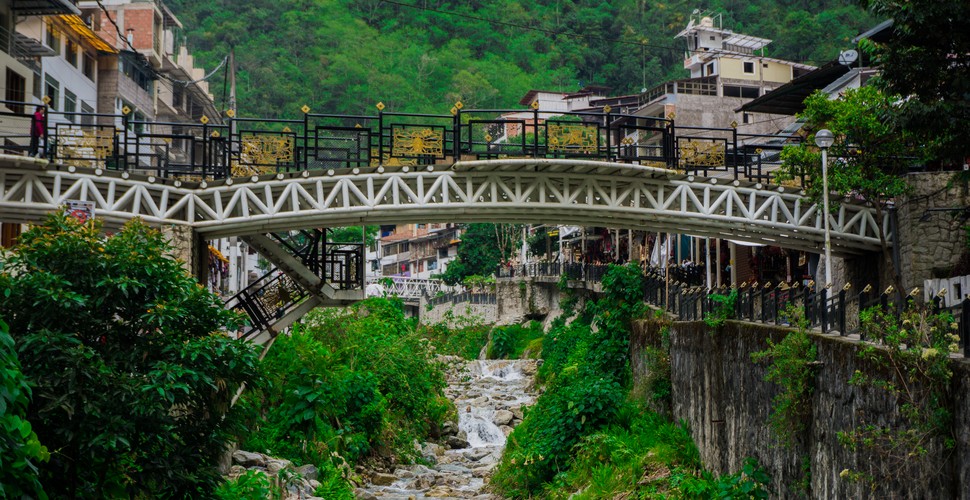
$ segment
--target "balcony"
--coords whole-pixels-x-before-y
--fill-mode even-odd
[[[22,16],[38,15],[36,16],[69,14],[78,15],[82,14],[76,4],[76,0],[13,0],[11,10],[16,14]]]

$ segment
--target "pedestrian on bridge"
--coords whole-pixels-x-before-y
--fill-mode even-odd
[[[40,145],[40,140],[44,138],[44,145],[46,148],[47,124],[46,110],[44,106],[37,106],[35,111],[31,118],[30,135],[29,156],[45,156],[42,150],[39,149]]]

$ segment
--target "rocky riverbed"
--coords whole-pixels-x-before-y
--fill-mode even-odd
[[[459,358],[447,357],[442,359],[448,366],[449,385],[445,394],[456,404],[459,421],[446,423],[443,429],[445,436],[442,443],[420,443],[421,455],[429,465],[401,465],[390,471],[367,473],[368,483],[355,491],[358,498],[398,500],[431,498],[476,499],[483,500],[501,498],[485,491],[488,479],[501,458],[507,436],[523,417],[522,408],[534,403],[535,396],[533,389],[537,365],[535,360],[483,360],[467,361]]]

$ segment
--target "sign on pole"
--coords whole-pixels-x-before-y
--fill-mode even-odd
[[[82,222],[87,222],[87,221],[95,218],[95,207],[94,202],[89,201],[71,200],[65,200],[65,215],[76,218]]]

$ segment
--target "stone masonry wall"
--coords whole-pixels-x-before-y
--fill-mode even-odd
[[[673,416],[688,422],[704,463],[708,469],[720,473],[737,472],[745,457],[755,457],[772,475],[776,498],[799,498],[797,491],[781,485],[795,485],[804,479],[803,460],[810,466],[809,498],[970,498],[970,427],[970,400],[967,396],[970,383],[970,362],[954,359],[953,408],[955,448],[945,452],[940,442],[927,444],[931,455],[939,458],[923,470],[900,470],[897,481],[880,484],[880,489],[874,492],[861,483],[852,483],[840,477],[841,470],[871,471],[884,464],[877,456],[849,451],[838,442],[837,433],[861,425],[861,415],[867,416],[869,423],[892,426],[896,418],[895,403],[881,391],[850,386],[847,382],[855,370],[872,371],[856,355],[858,342],[831,335],[815,335],[820,365],[816,376],[810,427],[793,447],[781,447],[769,427],[768,418],[778,387],[764,380],[765,367],[751,362],[750,354],[767,348],[767,338],[779,342],[788,331],[784,328],[732,322],[713,334],[703,322],[680,322],[673,325],[670,333]],[[643,381],[649,373],[643,357],[643,346],[660,344],[656,323],[640,322],[631,338],[631,362],[635,383]],[[914,477],[927,472],[933,479],[918,487]]]
[[[956,182],[949,186],[954,176],[953,171],[911,174],[908,179],[914,190],[913,195],[901,203],[898,215],[901,269],[904,285],[908,291],[916,286],[922,287],[924,279],[950,277],[950,272],[957,262],[964,248],[965,232],[960,228],[967,223],[953,216],[960,215],[959,209],[970,206],[970,182]]]
[[[460,302],[456,304],[449,302],[438,305],[430,309],[427,308],[426,302],[422,299],[418,312],[421,323],[426,324],[431,324],[444,323],[450,327],[455,327],[459,326],[454,318],[458,317],[475,318],[477,323],[486,324],[495,324],[497,321],[497,304],[473,304],[466,302]]]

